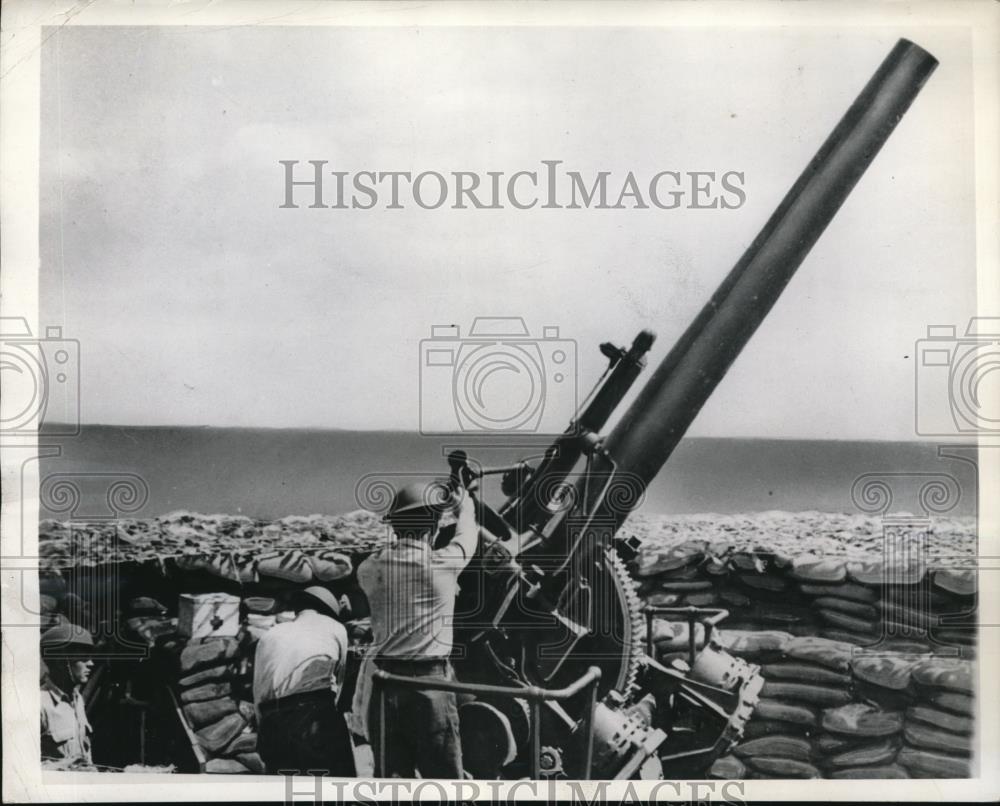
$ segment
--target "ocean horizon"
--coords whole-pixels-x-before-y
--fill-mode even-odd
[[[487,466],[540,456],[549,441],[522,437],[492,438],[490,446],[482,435],[445,438],[403,431],[358,431],[334,429],[83,425],[75,436],[58,436],[56,426],[44,426],[39,442],[54,454],[40,459],[40,479],[67,480],[79,491],[79,501],[70,513],[62,499],[50,499],[42,492],[41,518],[154,517],[176,510],[243,515],[274,520],[288,515],[335,514],[366,507],[365,485],[383,478],[393,484],[447,474],[446,452],[459,446]],[[851,496],[856,479],[870,473],[889,478],[894,494],[893,510],[920,514],[919,488],[928,478],[951,476],[962,493],[948,515],[976,515],[975,472],[970,463],[940,455],[937,443],[746,438],[691,437],[683,440],[648,490],[640,511],[651,514],[743,513],[777,510],[852,513],[861,511]],[[108,488],[117,478],[140,479],[149,495],[119,513],[108,510]],[[498,479],[487,482],[486,499],[497,505],[502,499]]]

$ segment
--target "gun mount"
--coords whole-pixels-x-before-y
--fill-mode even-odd
[[[592,396],[534,469],[523,463],[507,468],[477,469],[463,453],[451,456],[452,483],[473,488],[488,476],[503,473],[504,504],[495,509],[478,499],[482,539],[478,555],[463,575],[456,614],[454,667],[461,683],[481,686],[480,694],[463,704],[462,740],[470,770],[478,778],[518,777],[538,770],[543,777],[578,777],[589,772],[596,778],[699,777],[741,734],[763,682],[756,668],[732,657],[707,640],[699,653],[692,639],[692,661],[663,666],[643,651],[643,613],[626,565],[636,546],[617,533],[723,376],[745,346],[936,67],[937,61],[914,43],[899,40],[728,276],[651,376],[633,403],[605,439],[599,434],[643,368],[654,337],[644,330],[628,350],[602,346],[611,364]],[[586,694],[545,699],[539,691],[571,691],[590,666],[599,669],[594,705]],[[688,613],[690,621],[705,621],[707,635],[719,612]],[[593,747],[581,758],[579,732],[592,731]],[[532,692],[531,697],[493,696],[498,687]]]

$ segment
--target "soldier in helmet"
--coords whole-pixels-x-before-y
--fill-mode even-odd
[[[48,629],[41,637],[42,662],[48,670],[41,680],[41,754],[44,759],[53,759],[66,764],[92,764],[90,736],[92,729],[87,717],[80,689],[89,679],[93,665],[94,642],[90,633],[82,627],[63,621]]]
[[[453,677],[449,659],[453,643],[452,625],[458,577],[477,548],[478,529],[470,495],[455,496],[443,483],[409,485],[398,491],[386,518],[397,540],[368,559],[358,568],[358,580],[368,599],[376,652],[374,664],[386,672],[414,677]],[[413,777],[457,779],[463,777],[456,697],[452,692],[390,688],[385,691],[386,769],[379,769],[379,718],[373,709],[366,725],[376,753],[376,777]],[[450,507],[457,515],[454,537],[443,547],[433,548],[441,514]]]
[[[314,585],[296,594],[293,604],[297,613],[296,620],[275,625],[260,638],[255,652],[253,689],[258,718],[258,751],[269,773],[324,770],[327,775],[352,778],[356,773],[352,744],[343,714],[338,710],[338,700],[342,688],[347,659],[348,635],[342,622],[340,605],[331,591],[324,587]]]

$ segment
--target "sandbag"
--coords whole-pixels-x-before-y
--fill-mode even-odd
[[[976,571],[972,569],[941,569],[934,572],[932,581],[935,586],[951,593],[964,597],[969,597],[975,595],[977,588]]]
[[[911,671],[916,661],[892,655],[873,655],[871,656],[860,656],[853,659],[851,666],[853,672],[856,677],[868,683],[892,690],[902,691],[910,685]]]
[[[658,587],[662,592],[676,594],[690,593],[708,591],[712,589],[713,583],[707,580],[692,580],[690,581],[673,581],[660,583]]]
[[[934,638],[940,643],[946,646],[957,647],[975,647],[977,643],[977,628],[974,626],[967,626],[963,627],[947,628],[934,629]]]
[[[873,648],[878,645],[879,639],[876,634],[866,634],[853,632],[840,628],[829,625],[824,625],[819,631],[818,636],[830,640],[840,643],[847,643],[859,648]]]
[[[867,621],[847,614],[838,610],[823,608],[818,608],[817,613],[823,621],[837,628],[862,635],[875,634],[881,625],[879,620]]]
[[[887,765],[863,766],[835,770],[829,776],[834,779],[906,779],[910,777],[905,768],[894,764]]]
[[[811,746],[809,742],[801,737],[785,735],[772,735],[749,740],[737,745],[732,752],[740,758],[767,756],[809,761],[811,756]]]
[[[849,674],[839,672],[817,664],[793,662],[781,662],[776,663],[763,665],[761,671],[766,679],[776,678],[775,679],[814,684],[847,685],[852,681]]]
[[[215,722],[237,710],[235,701],[231,698],[227,697],[201,702],[193,702],[183,706],[183,711],[188,721],[195,730]]]
[[[870,765],[878,765],[890,763],[895,757],[900,747],[900,743],[897,737],[883,739],[876,743],[851,748],[832,755],[824,759],[824,765],[831,767],[849,768]]]
[[[761,698],[753,715],[762,719],[796,723],[801,725],[814,726],[818,724],[818,714],[812,707],[799,703],[795,704],[767,698]]]
[[[236,758],[240,763],[247,767],[250,772],[257,774],[262,774],[266,773],[265,766],[257,752],[251,752],[249,753],[241,753]]]
[[[256,710],[254,704],[246,700],[237,700],[237,707],[239,711],[249,723],[254,724],[256,723]]]
[[[352,572],[353,566],[350,558],[344,553],[332,550],[323,550],[309,556],[314,578],[323,582],[331,582],[348,577]]]
[[[958,734],[928,726],[918,722],[908,721],[904,724],[903,735],[908,744],[923,749],[961,755],[971,755],[972,745],[971,736]]]
[[[792,641],[792,637],[789,633],[775,630],[759,631],[722,629],[714,633],[715,640],[721,647],[734,654],[744,657],[752,657],[764,652],[783,653],[787,645]]]
[[[875,603],[880,596],[876,589],[856,583],[847,582],[837,585],[820,585],[809,583],[803,583],[799,586],[801,591],[807,595],[820,597],[831,596],[869,604]]]
[[[926,630],[929,626],[934,613],[927,608],[915,609],[899,601],[887,599],[879,603],[879,608],[882,615],[882,620],[885,624],[897,627],[900,634],[912,633]]]
[[[812,662],[842,672],[848,672],[854,646],[850,644],[817,637],[796,637],[789,641],[785,648],[785,653],[788,657],[800,660]]]
[[[704,557],[704,552],[696,549],[686,551],[680,548],[667,552],[658,554],[646,553],[641,554],[636,565],[636,577],[645,578],[699,564]]]
[[[846,689],[829,686],[802,683],[767,680],[764,684],[762,690],[762,696],[772,699],[779,700],[802,702],[825,708],[845,705],[851,701],[851,695]]]
[[[182,688],[187,688],[200,685],[200,684],[221,679],[232,675],[233,671],[232,667],[228,664],[209,667],[181,678],[177,684]]]
[[[871,622],[879,619],[879,611],[874,605],[836,596],[823,596],[813,599],[812,604],[816,608],[840,612],[849,616]]]
[[[914,705],[907,709],[905,713],[906,719],[954,733],[968,735],[974,733],[974,722],[971,717],[956,715],[944,710],[924,705]]]
[[[746,774],[746,766],[737,758],[731,755],[727,755],[719,758],[714,761],[708,773],[708,778],[727,780],[741,780],[745,778]]]
[[[813,746],[819,755],[824,757],[838,752],[846,748],[856,745],[857,739],[853,737],[822,732],[812,736],[811,739]]]
[[[662,572],[655,577],[654,583],[660,583],[698,580],[702,579],[701,569],[695,565],[688,566]]]
[[[852,562],[848,563],[846,568],[848,579],[857,583],[875,586],[890,585],[915,585],[922,581],[927,568],[923,563],[915,561],[907,564],[899,563],[891,563],[886,565],[881,561]]]
[[[313,569],[309,559],[296,549],[284,552],[272,552],[259,557],[256,564],[257,572],[261,577],[270,577],[298,584],[307,584],[313,580]]]
[[[258,737],[256,732],[244,729],[244,731],[236,736],[224,749],[221,754],[227,756],[238,756],[239,754],[255,752],[257,748]]]
[[[175,557],[174,562],[178,570],[189,573],[203,573],[218,577],[224,580],[234,582],[240,582],[240,573],[234,558],[227,554],[206,555],[202,554],[192,554]]]
[[[967,759],[905,746],[900,749],[896,762],[906,768],[912,777],[927,778],[966,778],[971,776],[970,764]]]
[[[196,735],[201,746],[210,753],[214,755],[225,747],[242,731],[246,724],[244,717],[237,711],[208,726],[196,731]]]
[[[824,711],[821,722],[823,728],[830,733],[862,737],[882,737],[898,733],[903,728],[903,713],[895,711],[886,711],[866,703],[854,702],[846,705]]]
[[[772,574],[741,573],[736,576],[739,582],[750,589],[774,593],[786,591],[789,586],[789,582],[783,577]]]
[[[932,705],[955,714],[973,716],[975,715],[975,701],[973,697],[962,693],[947,691],[930,691],[923,698]]]
[[[841,561],[833,559],[827,559],[807,554],[793,559],[790,571],[790,576],[799,581],[814,584],[838,584],[845,581],[847,576],[845,564]]]
[[[212,638],[204,641],[191,641],[185,646],[180,655],[180,672],[185,676],[207,667],[222,664],[232,659],[236,654],[239,642],[234,638]]]
[[[645,601],[647,605],[655,607],[670,607],[679,605],[681,598],[680,594],[673,594],[662,592],[654,592],[645,597]]]
[[[918,685],[933,688],[949,690],[967,694],[973,692],[972,664],[967,661],[934,658],[921,661],[915,664],[912,670],[913,681]]]
[[[718,604],[718,597],[714,591],[686,594],[684,597],[684,604],[696,607],[709,607]]]
[[[913,638],[883,638],[879,643],[879,649],[888,653],[897,653],[903,655],[931,655],[932,651],[928,642]],[[921,658],[911,658],[911,660],[918,660]]]
[[[718,578],[728,576],[731,570],[728,561],[722,557],[710,556],[699,569],[705,574]]]
[[[821,773],[817,768],[808,762],[790,759],[774,757],[755,757],[746,759],[748,766],[771,777],[778,778],[802,779],[821,778]]]
[[[230,759],[212,758],[205,764],[205,773],[226,774],[246,774],[250,772],[248,768],[237,760]]]
[[[231,694],[231,684],[227,681],[205,683],[195,687],[183,690],[180,695],[180,699],[182,703],[192,703],[201,702],[218,699]]]

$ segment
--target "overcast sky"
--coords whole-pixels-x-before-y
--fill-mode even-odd
[[[652,362],[663,356],[741,254],[898,37],[906,34],[938,57],[942,64],[691,429],[697,435],[913,439],[913,345],[929,324],[962,324],[975,309],[971,76],[967,40],[959,33],[888,30],[677,31],[511,29],[65,28],[45,41],[42,71],[42,320],[81,340],[82,419],[91,423],[417,429],[419,425],[420,344],[438,324],[470,325],[475,316],[522,316],[533,334],[551,325],[577,344],[580,388],[589,387],[601,370],[600,341],[627,343],[641,327],[658,332]],[[591,177],[604,169],[620,184],[628,170],[647,178],[660,171],[742,171],[746,204],[730,210],[421,210],[278,209],[284,198],[282,160],[325,160],[341,171],[531,171],[550,158]],[[555,395],[547,405],[569,416],[570,399]]]

